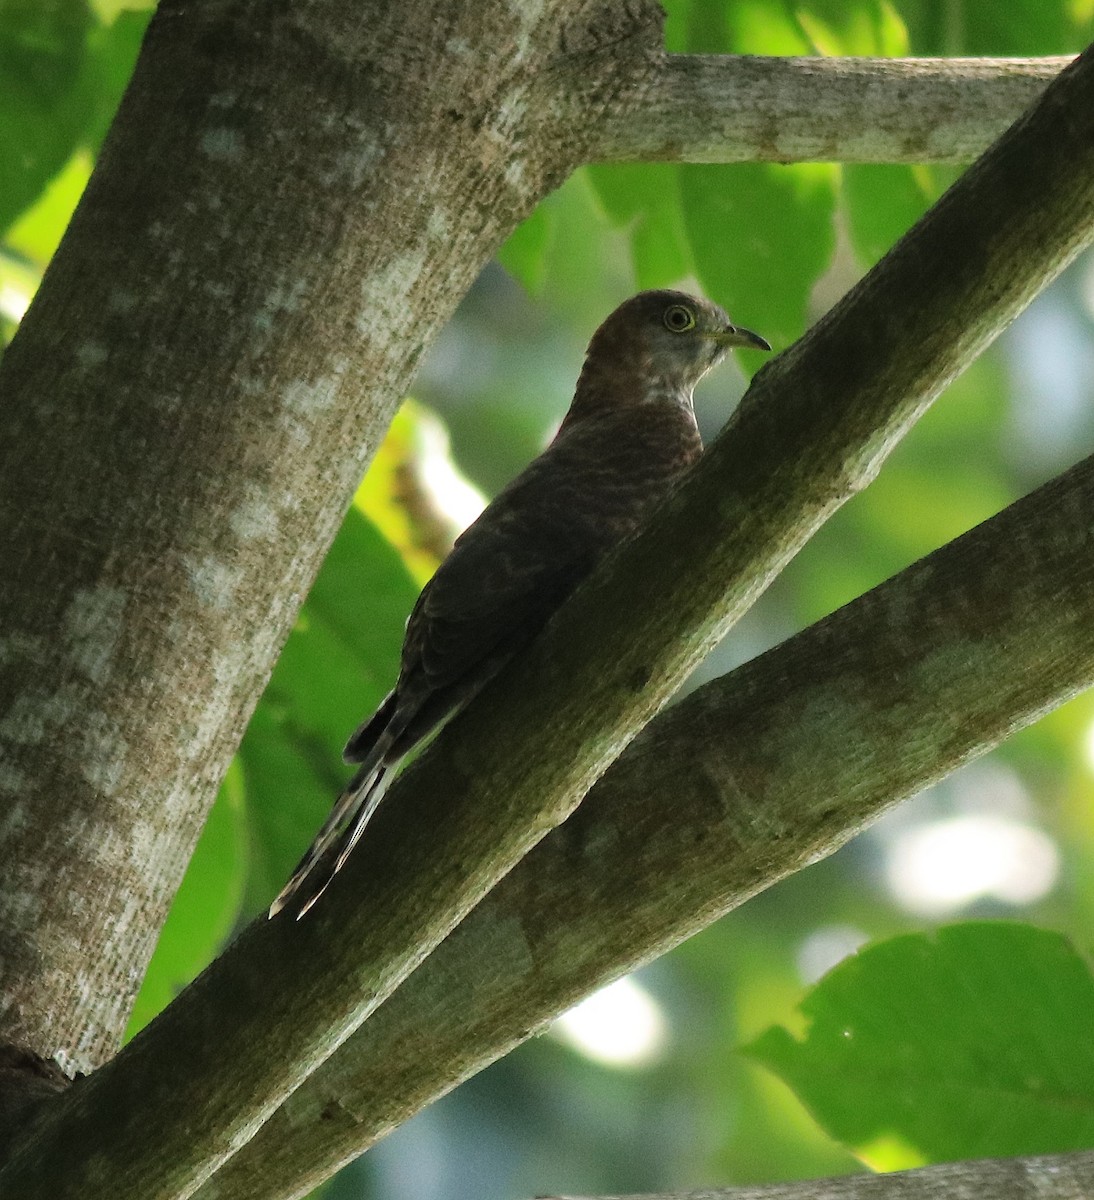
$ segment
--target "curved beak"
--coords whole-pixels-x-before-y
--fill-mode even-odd
[[[765,338],[754,332],[745,328],[729,325],[724,329],[711,335],[717,342],[727,347],[747,347],[769,352],[772,348]]]

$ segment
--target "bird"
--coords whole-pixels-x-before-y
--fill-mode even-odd
[[[378,708],[348,739],[343,757],[358,767],[314,841],[269,909],[269,918],[291,906],[298,920],[312,907],[351,853],[383,796],[392,772],[411,749],[481,690],[500,669],[527,646],[574,589],[613,548],[636,533],[703,451],[693,407],[692,388],[735,347],[772,349],[762,336],[733,324],[723,309],[707,300],[675,290],[653,290],[630,297],[605,319],[591,338],[570,407],[549,446],[496,496],[458,539],[420,595],[407,622],[397,682]]]

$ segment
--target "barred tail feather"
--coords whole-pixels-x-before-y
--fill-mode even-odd
[[[296,867],[289,881],[271,904],[268,914],[269,919],[290,905],[295,907],[297,921],[311,908],[339,870],[356,844],[385,792],[390,768],[381,761],[388,745],[378,745],[340,795],[322,828]]]
[[[343,760],[348,763],[364,763],[369,760],[376,761],[374,757],[377,744],[384,739],[384,735],[390,732],[395,718],[397,701],[395,688],[385,698],[375,713],[358,727],[348,740],[343,752]],[[385,741],[385,749],[391,745],[391,738]]]

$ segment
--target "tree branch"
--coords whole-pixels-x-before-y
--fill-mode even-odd
[[[1038,96],[1071,58],[1007,59],[885,59],[661,54],[655,57],[636,91],[620,93],[597,126],[592,155],[594,162],[680,161],[718,163],[747,161],[970,162]]]
[[[569,1197],[546,1197],[541,1200],[939,1200],[979,1200],[986,1196],[996,1200],[1086,1200],[1094,1191],[1094,1152],[1084,1152],[1019,1158],[957,1162],[880,1175],[865,1175],[770,1185],[635,1196]]]
[[[803,340],[759,374],[731,426],[642,537],[629,544],[568,603],[526,656],[502,674],[398,781],[354,857],[308,920],[258,921],[118,1057],[56,1101],[0,1174],[0,1188],[30,1200],[76,1189],[85,1200],[187,1196],[255,1133],[283,1099],[334,1051],[550,828],[560,823],[705,652],[823,520],[873,476],[891,446],[953,376],[1091,239],[1094,219],[1094,53],[1088,53],[1052,83],[1038,104],[987,153],[874,271]]]
[[[1094,466],[1093,457],[789,641],[696,692],[649,724],[598,782],[572,817],[541,842],[199,1194],[200,1200],[242,1200],[256,1192],[271,1200],[299,1197],[408,1117],[545,1026],[588,992],[664,952],[760,891],[843,844],[890,806],[931,784],[1094,683]]]

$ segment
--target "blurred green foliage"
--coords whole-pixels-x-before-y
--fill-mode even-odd
[[[1061,934],[1088,950],[1094,897],[1090,700],[1080,699],[1006,745],[991,762],[908,804],[834,857],[772,889],[640,975],[669,1022],[668,1052],[653,1064],[627,1070],[602,1067],[548,1038],[529,1044],[409,1124],[327,1189],[334,1195],[528,1195],[550,1191],[624,1191],[778,1179],[976,1154],[1044,1150],[1090,1142],[1090,1069],[1082,1040],[1092,1001],[1088,969]],[[423,367],[416,389],[451,429],[455,458],[486,492],[496,491],[543,443],[566,406],[587,336],[605,313],[634,288],[678,284],[701,289],[784,348],[902,234],[941,192],[954,170],[903,166],[637,164],[585,168],[543,203],[500,252],[505,271],[488,269]],[[340,744],[394,680],[404,620],[427,568],[392,467],[382,464],[351,509],[279,663],[200,841],[139,997],[132,1028],[142,1025],[273,895],[319,823],[341,781]],[[1079,262],[997,347],[959,379],[888,462],[876,483],[823,529],[698,675],[718,674],[834,608],[993,512],[1094,447],[1091,265]],[[110,0],[0,0],[0,323],[9,337],[75,206],[134,62],[152,4]],[[665,38],[670,50],[762,54],[1041,54],[1077,52],[1092,36],[1093,0],[670,0]],[[909,831],[976,810],[1042,833],[1060,856],[1056,886],[1022,904],[986,888],[927,916],[900,903],[892,882],[896,847]],[[702,388],[696,404],[708,433],[720,424],[744,382],[728,368]],[[1020,915],[1061,932],[983,923],[912,936],[926,921]],[[836,967],[802,1002],[804,984],[862,940],[876,945]],[[408,411],[398,436],[411,447],[420,416]],[[432,1182],[427,1164],[439,1155],[445,1165]]]

